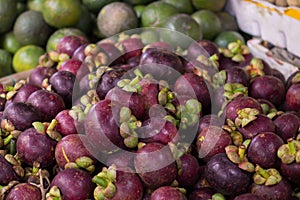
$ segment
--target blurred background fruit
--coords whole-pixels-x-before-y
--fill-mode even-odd
[[[16,72],[20,72],[35,68],[38,65],[39,61],[39,57],[45,53],[44,49],[38,46],[32,45],[27,45],[22,47],[14,54],[12,62],[13,68],[15,71]]]
[[[3,76],[5,76],[11,74],[13,70],[12,69],[12,56],[6,51],[2,49],[0,49],[0,77]]]
[[[3,33],[9,30],[10,30],[13,25],[13,23],[15,19],[16,18],[18,13],[16,12],[17,8],[17,4],[16,1],[8,0],[0,0],[0,25],[1,23],[0,29],[0,33]]]

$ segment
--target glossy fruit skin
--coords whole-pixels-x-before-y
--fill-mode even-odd
[[[8,119],[14,125],[16,130],[18,130],[23,131],[32,126],[32,123],[39,120],[40,118],[40,114],[36,108],[32,105],[28,103],[18,102],[15,103],[13,102],[6,107],[3,113],[3,119]]]
[[[31,104],[40,112],[42,121],[46,121],[50,122],[59,112],[65,109],[65,104],[62,97],[60,96],[56,93],[45,90],[38,90],[30,95],[27,100],[26,102]]]
[[[207,187],[203,187],[201,188],[193,189],[189,195],[188,199],[191,200],[207,200],[212,199],[213,194],[217,193],[216,192],[213,188]]]
[[[245,193],[240,195],[239,195],[234,198],[233,200],[254,200],[252,199],[258,200],[262,200],[262,198],[257,195],[249,193]]]
[[[173,52],[166,49],[160,48],[147,48],[143,53],[141,56],[140,62],[140,66],[139,67],[144,74],[150,73],[151,74],[158,80],[163,79],[173,81],[180,73],[183,73],[183,65],[178,55]],[[171,80],[170,80],[170,76],[173,76]]]
[[[279,162],[277,155],[277,150],[280,146],[284,144],[283,140],[277,135],[275,133],[271,132],[262,132],[258,134],[252,139],[252,140],[247,150],[248,154],[247,153],[249,161],[253,163],[253,164],[257,164],[266,169],[271,168],[275,168],[278,166]]]
[[[55,130],[56,130],[61,134],[64,136],[72,134],[77,134],[78,132],[76,127],[75,120],[69,115],[70,110],[66,109],[61,111],[56,115],[55,119],[57,120],[57,125],[56,123]]]
[[[61,71],[68,71],[72,73],[76,76],[78,71],[79,71],[81,67],[82,65],[83,67],[82,62],[84,62],[79,60],[72,58],[66,61],[61,64],[58,70]]]
[[[41,89],[41,88],[37,86],[32,84],[27,83],[21,87],[14,96],[13,98],[13,102],[26,102],[26,101],[31,94],[36,91]]]
[[[57,45],[57,49],[56,49],[58,53],[64,53],[72,57],[73,54],[76,49],[82,45],[88,43],[88,41],[85,37],[72,35],[67,35],[60,39]]]
[[[179,200],[187,200],[186,196],[177,189],[175,187],[167,186],[162,186],[153,191],[153,194],[152,192],[150,200],[162,200],[166,199]]]
[[[185,73],[184,75],[179,77],[176,81],[174,85],[174,91],[179,95],[184,95],[188,96],[193,97],[196,95],[197,99],[201,102],[202,106],[203,112],[210,112],[211,101],[210,92],[210,86],[205,82],[204,78],[197,75],[193,73]]]
[[[33,70],[29,76],[29,84],[30,84],[34,85],[38,87],[42,87],[42,82],[47,78],[49,79],[57,70],[54,68],[39,66],[34,69]]]
[[[112,200],[116,200],[131,199],[141,200],[143,196],[143,186],[141,181],[136,173],[135,173],[124,171],[121,169],[122,170],[117,170],[117,176],[115,184],[117,191],[115,195],[112,199]]]
[[[65,200],[83,200],[88,199],[92,196],[94,186],[93,185],[91,176],[86,172],[82,170],[78,169],[71,168],[58,172],[60,173],[56,174],[51,183],[50,187],[55,186],[59,188],[62,195]]]
[[[257,99],[257,98],[261,98],[266,99],[273,103],[276,107],[283,103],[285,94],[285,87],[283,82],[279,79],[273,76],[267,75],[264,76],[260,76],[254,79],[251,83],[249,87],[249,96],[250,96]]]
[[[55,148],[55,156],[56,162],[60,168],[64,169],[68,161],[66,160],[65,156],[68,158],[69,162],[75,162],[77,158],[84,156],[91,158],[96,164],[96,159],[95,159],[84,145],[82,138],[86,135],[72,134],[64,137],[58,142]]]
[[[17,180],[19,179],[14,171],[13,166],[7,162],[4,156],[0,155],[0,184],[3,185],[7,185],[10,181]]]
[[[25,163],[31,166],[32,166],[34,161],[39,162],[41,166],[42,167],[46,167],[52,164],[54,160],[54,153],[56,142],[49,137],[45,134],[37,132],[37,130],[33,128],[28,128],[30,129],[27,129],[21,133],[17,140],[17,153],[19,158]]]
[[[67,107],[71,107],[72,102],[72,98],[73,88],[75,81],[76,77],[75,76],[72,72],[66,71],[59,71],[54,74],[53,74],[49,80],[50,85],[51,84],[53,91],[62,97],[66,106]]]
[[[246,191],[250,183],[250,175],[243,171],[236,165],[230,161],[224,153],[220,153],[211,158],[206,165],[204,173],[207,180],[212,187],[223,194],[228,195],[237,194],[242,193]]]
[[[109,152],[124,147],[123,138],[120,136],[118,124],[117,125],[118,119],[116,118],[118,115],[118,109],[119,105],[107,99],[98,102],[92,107],[86,117],[85,123],[84,125],[85,129],[85,133],[88,137],[91,144],[97,148],[99,152]]]
[[[233,121],[234,121],[237,116],[238,116],[237,111],[241,109],[248,108],[253,108],[257,109],[262,115],[262,109],[259,103],[254,98],[250,97],[246,97],[242,96],[244,97],[239,97],[234,99],[226,105],[225,110],[225,117]]]
[[[282,181],[279,181],[281,182],[277,184],[272,186],[258,185],[254,183],[250,186],[250,189],[249,189],[252,194],[255,194],[265,200],[289,200],[291,199],[292,189],[290,183],[283,177]]]
[[[221,118],[214,114],[208,114],[210,115],[205,115],[199,119],[198,130],[199,134],[204,128],[211,126],[215,126],[220,127],[223,125]]]
[[[214,155],[221,153],[225,153],[225,147],[231,144],[232,144],[231,138],[229,134],[221,128],[220,127],[212,126],[208,126],[201,131],[197,137],[197,141],[196,141],[198,153],[199,158],[205,161],[206,162],[210,160]]]
[[[291,111],[293,111],[300,112],[300,99],[299,95],[300,87],[300,83],[296,83],[298,84],[292,84],[287,91],[286,94],[285,98],[286,110]]]
[[[14,199],[23,200],[31,199],[34,200],[38,200],[42,199],[42,195],[39,188],[29,183],[20,183],[16,185],[11,189],[10,190],[5,197],[5,200],[16,200]]]
[[[226,79],[225,83],[239,83],[245,86],[248,86],[249,78],[248,74],[240,67],[236,66],[232,66],[232,67],[224,69],[226,73]]]
[[[300,126],[300,118],[296,115],[290,112],[286,112],[279,116],[274,119],[274,123],[276,127],[276,134],[280,136],[283,140],[285,142],[290,138],[295,138],[298,132],[298,130]]]
[[[190,154],[185,154],[179,158],[182,166],[182,173],[179,173],[177,180],[180,186],[186,188],[191,188],[196,183],[200,176],[200,167],[197,158]]]
[[[259,114],[255,120],[251,121],[250,123],[243,127],[238,127],[238,131],[241,132],[245,140],[246,139],[251,139],[261,132],[275,132],[276,130],[275,125],[271,119],[265,115],[261,114]]]
[[[136,152],[137,153],[134,159],[134,165],[137,172],[143,183],[148,187],[154,189],[158,188],[158,187],[171,184],[175,179],[177,175],[177,169],[174,159],[170,150],[168,147],[160,143],[148,143]],[[163,166],[159,169],[155,169],[158,167],[157,164],[158,163]],[[157,151],[159,150],[162,152],[153,153]],[[163,149],[163,147],[167,147]]]
[[[122,69],[118,68],[117,69],[109,70],[104,73],[101,77],[96,88],[96,90],[97,94],[100,99],[104,99],[109,90],[110,90],[115,87],[120,79],[125,75],[126,71]]]
[[[140,38],[129,38],[122,40],[119,44],[123,50],[123,55],[122,55],[127,62],[132,58],[136,57],[140,58],[140,56],[142,53],[142,49],[144,48],[144,44],[142,42]]]
[[[300,169],[300,164],[295,162],[294,163],[288,164],[281,163],[280,168],[282,175],[287,178],[290,182],[295,183],[297,185],[299,185],[300,183],[300,175],[299,177]]]
[[[142,95],[136,92],[128,92],[118,87],[114,87],[113,89],[109,90],[105,97],[105,99],[111,100],[111,101],[126,107],[130,108],[131,111],[134,116],[138,119],[144,118],[143,117],[145,113],[145,102],[143,98],[142,99]]]
[[[139,137],[143,143],[144,142],[148,143],[151,142],[158,142],[163,144],[166,145],[170,142],[177,144],[179,136],[178,131],[175,125],[172,123],[163,119],[164,118],[157,117],[153,117],[143,122],[143,126],[139,129],[138,128]]]

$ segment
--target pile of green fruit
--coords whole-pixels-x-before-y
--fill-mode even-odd
[[[38,59],[42,54],[56,49],[57,42],[64,36],[69,35],[79,35],[86,36],[90,42],[94,42],[105,37],[114,35],[122,31],[142,27],[163,27],[182,32],[196,40],[205,39],[212,40],[216,40],[217,44],[225,45],[227,40],[231,41],[241,37],[238,32],[238,28],[235,19],[227,13],[223,11],[227,0],[162,0],[158,1],[148,0],[126,0],[122,1],[110,0],[0,0],[0,77],[19,72],[35,68],[38,64]]]

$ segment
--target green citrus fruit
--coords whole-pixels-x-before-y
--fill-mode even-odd
[[[205,39],[212,40],[217,35],[221,32],[221,24],[220,20],[215,13],[209,10],[200,10],[192,14],[192,16],[198,23],[202,29],[203,37]]]
[[[88,9],[90,11],[95,14],[98,14],[101,9],[102,8],[106,5],[113,2],[118,1],[116,0],[82,0],[82,4],[85,5]]]
[[[213,11],[221,11],[225,5],[226,4],[226,0],[192,0],[192,3],[197,10],[203,9],[207,9]]]
[[[41,12],[36,11],[32,10],[29,10],[24,12],[18,16],[15,23],[14,24],[13,31],[16,38],[22,45],[26,45],[31,44],[40,46],[44,46],[46,43],[48,38],[52,32],[52,29],[44,20]]]
[[[172,5],[177,8],[177,9],[180,13],[184,13],[191,14],[194,10],[192,3],[190,0],[161,0]]]
[[[32,45],[27,45],[22,47],[14,54],[12,63],[13,67],[13,68],[16,72],[20,72],[35,68],[39,63],[39,57],[45,53],[44,49],[38,46]]]
[[[27,0],[27,5],[28,9],[37,11],[42,12],[43,8],[43,5],[45,0]]]
[[[138,5],[134,6],[134,9],[138,18],[141,18],[141,16],[143,12],[144,11],[146,6],[144,5]]]
[[[3,33],[8,31],[12,28],[14,21],[17,16],[17,2],[14,0],[0,0],[0,33]]]
[[[178,13],[178,10],[172,5],[165,2],[159,1],[157,1],[147,5],[141,16],[141,25],[144,27],[159,27],[163,26],[169,17],[173,15]]]
[[[241,43],[245,43],[243,36],[239,33],[235,31],[224,31],[226,32],[222,32],[215,38],[214,42],[220,47],[227,48],[227,46],[229,43],[238,41],[239,40],[243,42]]]
[[[166,28],[171,29],[171,30],[180,32],[192,38],[193,39],[198,41],[198,40],[202,39],[202,31],[198,23],[189,15],[181,13],[182,14],[176,14],[170,17],[166,22],[164,26],[164,28]],[[172,37],[172,35],[165,36],[171,39]],[[175,41],[179,39],[174,37]]]
[[[75,35],[84,36],[85,38],[85,34],[80,30],[76,28],[62,28],[57,30],[53,33],[52,33],[47,42],[46,47],[46,52],[55,51],[58,43],[60,39],[64,37],[65,36],[71,35]]]
[[[137,28],[138,26],[138,19],[134,10],[130,5],[122,2],[113,2],[103,7],[99,13],[97,19],[97,23],[99,31],[105,36],[108,37],[129,29]]]
[[[80,20],[78,22],[75,27],[79,29],[85,33],[88,34],[92,29],[93,23],[92,18],[91,14],[92,15],[89,11],[86,6],[82,5],[81,8],[82,6],[82,12]]]
[[[4,50],[5,49],[0,49],[0,77],[6,76],[12,73],[13,73],[12,66],[12,58],[11,54]]]
[[[4,49],[10,53],[14,54],[22,45],[21,44],[16,38],[13,32],[14,31],[10,31],[3,35],[2,39],[1,40],[1,45]]]
[[[82,10],[81,9],[81,4],[80,0],[45,0],[44,4],[43,5],[43,16],[46,22],[50,25],[57,28],[68,27],[76,25],[80,19]]]
[[[218,12],[217,15],[221,22],[222,31],[238,31],[239,28],[238,27],[236,19],[234,18],[235,17],[226,12]]]

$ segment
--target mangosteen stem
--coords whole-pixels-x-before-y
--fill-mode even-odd
[[[293,138],[289,138],[291,139],[288,139],[288,146],[290,154],[295,155],[296,153],[296,148],[295,147]]]
[[[53,119],[49,125],[47,129],[47,133],[49,131],[53,131],[57,123],[57,120],[55,119]]]
[[[257,165],[255,169],[256,173],[257,171],[258,173],[259,174],[266,179],[268,179],[270,176],[267,171],[258,165]]]
[[[220,193],[216,193],[212,195],[212,200],[225,200],[225,197]]]
[[[241,145],[238,149],[238,153],[240,157],[241,161],[242,160],[246,157],[245,156],[246,149],[244,145]]]
[[[9,144],[12,139],[13,139],[13,135],[11,134],[9,135],[5,138],[4,137],[3,144],[5,145]]]

